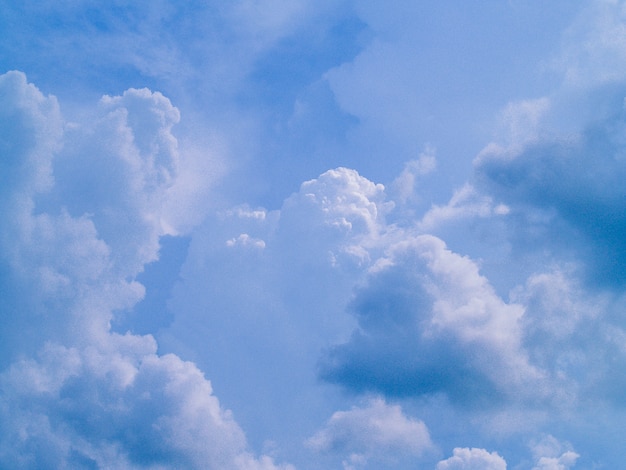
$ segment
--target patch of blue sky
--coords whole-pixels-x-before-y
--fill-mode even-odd
[[[159,259],[146,265],[143,272],[137,275],[137,280],[146,287],[145,297],[129,311],[120,313],[119,317],[115,319],[112,329],[123,334],[129,331],[135,334],[155,334],[162,328],[169,326],[173,319],[173,314],[169,311],[168,303],[175,285],[180,279],[180,269],[187,256],[190,239],[184,236],[162,236],[160,242]]]

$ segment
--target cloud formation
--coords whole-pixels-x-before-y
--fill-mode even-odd
[[[5,150],[2,175],[12,184],[3,192],[1,204],[9,221],[1,230],[3,282],[21,294],[10,298],[1,312],[8,327],[3,329],[3,356],[7,364],[0,377],[0,409],[3,440],[0,446],[0,462],[12,468],[171,468],[277,469],[269,457],[255,458],[247,449],[245,436],[229,412],[222,409],[207,380],[196,366],[173,355],[159,356],[153,337],[110,332],[110,323],[116,311],[131,308],[143,295],[144,288],[133,279],[146,263],[157,258],[159,236],[164,234],[159,215],[167,189],[175,178],[176,142],[170,131],[179,114],[164,96],[145,90],[130,90],[120,97],[105,97],[101,103],[101,116],[92,128],[84,129],[63,123],[55,99],[41,94],[21,73],[13,72],[0,77],[0,93],[6,97],[0,128],[12,131],[1,138]],[[90,191],[81,190],[80,185],[88,185]],[[77,198],[74,191],[86,196]]]
[[[173,355],[157,356],[155,341],[150,336],[110,335],[102,345],[77,348],[48,343],[41,351],[37,360],[18,361],[1,376],[3,439],[0,457],[3,465],[15,468],[182,468],[245,469],[276,468],[268,459],[256,460],[247,452],[244,434],[228,411],[224,411],[212,392],[211,385],[194,365]]]
[[[17,71],[0,76],[0,288],[0,468],[289,468],[273,462],[290,461],[302,468],[498,468],[541,469],[619,467],[622,461],[626,354],[625,305],[624,82],[624,1],[484,2],[469,10],[461,0],[426,4],[265,0],[142,5],[39,2],[6,2],[0,10],[1,66],[26,70],[42,92]]]
[[[441,461],[437,465],[437,470],[506,470],[507,465],[504,459],[499,456],[497,452],[489,452],[483,449],[475,448],[455,448],[453,452],[453,456],[445,460]]]
[[[500,299],[472,261],[448,250],[441,239],[427,235],[418,235],[389,246],[385,255],[370,268],[366,284],[358,290],[350,307],[359,321],[359,327],[348,343],[330,349],[321,366],[321,375],[328,380],[341,383],[355,390],[372,390],[399,396],[445,393],[458,402],[482,396],[497,400],[500,394],[518,393],[521,383],[538,379],[541,375],[529,364],[521,345],[521,332],[519,323],[524,311],[521,305],[507,304]]]
[[[355,407],[350,410],[335,412],[328,421],[324,429],[318,432],[308,440],[307,444],[318,452],[335,453],[342,455],[349,455],[349,461],[353,463],[359,462],[363,464],[372,459],[381,460],[399,458],[405,454],[418,456],[433,447],[427,428],[424,423],[404,416],[400,407],[396,405],[389,405],[379,398],[372,400],[363,407]]]

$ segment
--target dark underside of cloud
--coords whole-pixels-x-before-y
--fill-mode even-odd
[[[498,198],[511,206],[520,218],[516,229],[522,234],[537,230],[537,223],[528,222],[537,214],[544,213],[548,225],[543,227],[544,239],[516,237],[521,240],[568,254],[575,253],[587,266],[587,277],[591,284],[618,287],[626,282],[626,169],[626,112],[621,110],[609,118],[589,126],[580,134],[567,138],[543,138],[527,144],[520,150],[502,152],[488,150],[479,157],[476,167],[476,177],[479,183]],[[523,246],[520,250],[532,250],[532,246]]]
[[[339,384],[357,393],[378,393],[393,398],[411,397],[444,394],[457,405],[476,407],[489,407],[501,402],[502,396],[488,379],[466,364],[462,351],[451,351],[449,346],[438,344],[421,344],[413,337],[409,339],[397,336],[389,337],[379,336],[374,338],[365,336],[361,333],[355,333],[347,345],[338,346],[330,350],[320,365],[320,377],[329,382]]]
[[[328,350],[318,365],[321,379],[340,384],[356,392],[377,392],[390,397],[412,397],[442,394],[458,405],[476,407],[498,405],[509,392],[510,380],[503,371],[508,366],[520,366],[520,376],[525,374],[527,365],[516,349],[516,307],[501,302],[470,260],[449,251],[439,239],[424,236],[397,249],[388,264],[370,274],[365,285],[358,289],[350,306],[360,325],[347,343],[337,345]],[[500,344],[489,336],[505,338]]]
[[[498,393],[491,382],[468,362],[468,351],[458,346],[452,335],[440,335],[432,337],[424,333],[425,324],[429,318],[432,301],[412,273],[388,271],[377,276],[369,286],[359,291],[351,306],[352,312],[358,317],[361,328],[354,332],[348,343],[335,346],[328,351],[320,363],[320,377],[330,382],[339,384],[355,392],[375,392],[392,397],[404,397],[437,394],[446,394],[458,404],[486,405],[498,399]]]

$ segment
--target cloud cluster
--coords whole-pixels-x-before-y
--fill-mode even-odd
[[[350,296],[354,281],[377,254],[378,242],[386,229],[385,216],[391,208],[386,200],[383,186],[372,183],[352,169],[336,168],[302,184],[300,190],[286,199],[279,211],[237,206],[212,216],[194,232],[186,262],[181,271],[183,281],[175,287],[171,301],[174,317],[172,324],[158,333],[159,344],[166,350],[192,357],[217,385],[225,389],[241,420],[257,430],[251,439],[298,440],[294,445],[294,450],[311,434],[310,425],[295,430],[284,427],[286,416],[297,413],[301,421],[318,419],[333,411],[323,401],[315,371],[320,349],[332,341],[349,335],[355,321],[342,311]],[[247,377],[247,386],[241,387],[241,376]],[[254,405],[263,396],[264,407]],[[301,401],[307,401],[307,408],[302,410]]]
[[[532,8],[512,1],[500,10],[486,4],[468,14],[446,4],[380,6],[373,2],[239,1],[225,6],[217,2],[171,6],[159,1],[147,8],[117,3],[95,10],[90,5],[20,2],[2,9],[0,35],[23,64],[40,57],[49,84],[67,76],[70,114],[15,71],[0,76],[0,210],[6,222],[0,225],[0,467],[288,469],[273,462],[296,457],[302,468],[435,467],[439,470],[507,467],[564,470],[577,466],[620,466],[622,445],[618,440],[626,386],[625,301],[626,232],[624,70],[624,1],[592,1],[563,36],[564,50],[556,65],[560,89],[545,96],[552,79],[527,80],[546,39],[580,8],[563,1]],[[172,297],[162,290],[160,317],[172,322],[142,321],[159,340],[131,332],[141,322],[119,321],[155,286],[138,282],[148,262],[157,269],[171,269]],[[204,149],[209,126],[242,168],[221,189],[239,193],[215,212],[206,196],[215,173],[212,151]],[[195,114],[184,126],[193,143],[177,140],[180,113],[167,97],[144,88],[102,98],[96,106],[80,104],[86,89],[124,89],[132,83],[166,84]],[[182,269],[158,262],[162,236],[189,235],[189,252]],[[269,209],[241,204],[268,174],[281,175],[270,183],[278,201]],[[484,128],[499,108],[505,137],[483,149]],[[342,47],[332,58],[303,54],[303,50],[329,48]],[[42,46],[39,54],[22,54],[21,43]],[[505,104],[511,96],[529,96],[529,88],[540,97]],[[357,51],[355,60],[327,70]],[[519,48],[515,61],[499,60]],[[454,449],[444,460],[436,449]],[[525,31],[509,37],[510,25]],[[89,77],[74,90],[77,76]],[[257,457],[251,448],[273,455]],[[551,433],[574,444],[561,444]]]
[[[178,155],[171,129],[179,113],[164,96],[145,90],[129,90],[121,97],[104,97],[93,125],[87,128],[63,122],[55,98],[42,95],[21,73],[12,72],[0,77],[0,93],[6,98],[1,117],[3,156],[2,176],[8,181],[0,203],[8,222],[1,227],[3,291],[12,293],[3,300],[3,371],[0,377],[0,418],[3,439],[0,448],[2,466],[17,468],[200,468],[264,469],[277,468],[269,457],[255,458],[248,450],[244,434],[229,412],[222,409],[209,383],[196,366],[173,355],[159,356],[153,337],[111,333],[109,324],[117,311],[130,308],[142,297],[144,288],[133,279],[158,253],[159,237],[165,233],[160,216],[168,188],[174,183]]]
[[[36,360],[22,360],[12,365],[1,377],[2,403],[1,407],[3,438],[0,456],[3,465],[13,468],[225,468],[240,469],[277,468],[256,460],[247,452],[245,437],[230,413],[221,409],[209,383],[195,366],[173,355],[157,356],[155,341],[150,337],[110,335],[105,344],[80,348],[49,344],[44,347]]]
[[[317,365],[320,378],[359,395],[375,392],[390,400],[439,400],[478,416],[488,415],[490,424],[508,434],[522,433],[544,421],[543,411],[568,414],[587,396],[598,396],[618,359],[601,366],[615,350],[616,326],[597,322],[618,307],[611,296],[586,292],[574,270],[568,270],[566,265],[544,264],[521,284],[513,284],[507,299],[498,294],[476,260],[451,250],[441,238],[423,232],[447,224],[455,228],[478,219],[487,226],[511,221],[511,213],[481,186],[462,189],[447,207],[432,208],[432,224],[407,222],[382,185],[371,182],[353,170],[338,168],[305,183],[276,212],[240,206],[225,212],[198,232],[173,302],[179,306],[174,323],[162,334],[171,348],[176,339],[192,350],[212,351],[197,359],[225,384],[238,382],[223,371],[232,369],[236,357],[243,357],[246,373],[261,391],[283,382],[286,395],[305,396],[314,386],[307,370],[292,371],[297,364]],[[365,444],[357,439],[353,423],[383,406],[374,400],[368,407],[333,413],[326,426],[307,442],[315,448],[343,456],[346,468],[365,465],[380,442]],[[279,391],[265,404],[278,414],[286,412],[287,396]],[[251,392],[232,390],[249,421],[260,413],[241,404],[252,399]],[[191,297],[208,299],[193,306],[180,300]],[[249,351],[261,355],[262,361],[250,361]],[[480,451],[467,451],[467,460],[475,454],[484,457]],[[525,413],[527,422],[509,417]],[[594,344],[597,332],[603,339],[601,344]],[[501,457],[487,457],[500,465]],[[460,449],[458,459],[466,458]],[[218,352],[229,352],[219,359]]]

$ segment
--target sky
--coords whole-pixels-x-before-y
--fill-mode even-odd
[[[96,1],[0,0],[0,355],[0,468],[292,470],[340,469],[519,470],[615,469],[623,467],[626,407],[626,2],[618,0],[373,1],[369,0]]]

